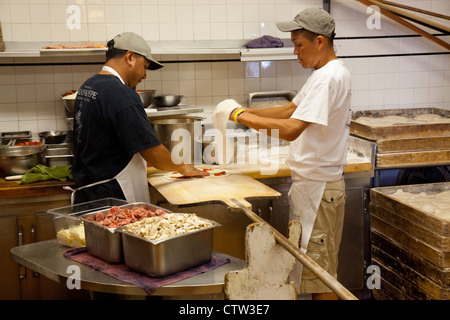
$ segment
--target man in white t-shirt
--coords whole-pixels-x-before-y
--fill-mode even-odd
[[[293,21],[277,23],[277,27],[284,32],[291,32],[291,39],[294,45],[294,52],[303,68],[313,69],[312,73],[298,94],[291,102],[284,106],[262,109],[236,109],[231,112],[229,119],[241,123],[257,130],[266,128],[271,135],[271,130],[277,130],[280,138],[290,141],[290,150],[287,162],[290,168],[293,182],[289,195],[291,209],[290,220],[299,220],[302,224],[301,249],[334,277],[337,277],[337,258],[342,232],[345,202],[345,186],[343,176],[343,169],[347,164],[346,160],[349,134],[351,86],[351,77],[343,62],[336,57],[333,45],[335,25],[333,18],[324,10],[316,8],[308,8],[297,15]],[[310,271],[298,263],[290,279],[296,281],[301,293],[312,293],[313,299],[336,299],[337,295]]]

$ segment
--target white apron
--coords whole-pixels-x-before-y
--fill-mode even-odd
[[[100,181],[74,189],[67,186],[63,188],[72,191],[71,198],[72,206],[75,199],[75,191],[105,183],[115,179],[117,180],[125,197],[126,201],[131,202],[141,202],[150,203],[150,198],[147,177],[147,169],[146,162],[142,156],[137,152],[132,158],[125,168],[114,177],[113,178]],[[118,77],[121,82],[125,84],[119,74],[113,69],[104,65],[102,70],[108,71]]]
[[[327,182],[316,181],[294,180],[292,184],[290,191],[289,190],[290,214],[289,221],[295,220],[301,222],[302,230],[300,248],[306,254],[308,244],[313,228],[316,219],[317,213]],[[296,264],[288,279],[296,283],[297,291],[299,291],[302,272],[303,264],[296,260]]]
[[[71,204],[74,205],[75,195],[76,191],[108,182],[112,180],[116,179],[120,186],[127,202],[141,202],[150,203],[150,198],[147,177],[147,169],[146,162],[140,154],[135,154],[125,168],[113,178],[100,181],[74,189],[68,186],[63,186],[64,189],[72,191],[71,198]]]

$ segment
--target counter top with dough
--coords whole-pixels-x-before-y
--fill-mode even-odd
[[[285,161],[286,153],[282,150],[277,160],[267,158],[254,164],[244,163],[245,164],[234,163],[226,165],[208,165],[206,164],[198,165],[199,168],[215,168],[220,167],[232,171],[244,174],[252,178],[257,179],[284,177],[290,177],[290,170]],[[0,178],[0,199],[15,198],[33,196],[42,196],[54,194],[59,194],[70,193],[62,187],[67,185],[72,187],[75,185],[74,181],[59,181],[55,180],[25,184],[19,184],[15,181],[7,181],[3,178]],[[344,169],[344,173],[349,172],[359,172],[372,170],[372,164],[369,159],[355,157],[349,153],[348,160],[348,166]],[[152,167],[148,167],[147,173],[152,174],[159,171]]]
[[[242,164],[238,162],[224,165],[209,165],[207,164],[195,165],[199,168],[217,168],[226,169],[237,173],[241,173],[255,179],[290,177],[291,173],[286,161],[288,150],[288,146],[280,146],[278,153],[273,155],[265,155],[267,154],[258,155],[256,163],[248,163],[248,161]],[[369,158],[360,157],[349,151],[347,158],[348,164],[346,168],[344,168],[344,173],[369,171],[373,169],[373,164]],[[147,171],[150,174],[157,172],[156,168],[149,167]]]

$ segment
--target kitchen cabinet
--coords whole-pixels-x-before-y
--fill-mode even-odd
[[[20,286],[18,285],[19,273],[18,265],[10,259],[9,252],[10,248],[18,245],[17,217],[13,215],[11,216],[0,216],[0,231],[1,235],[0,248],[0,299],[20,299]]]
[[[66,299],[89,298],[89,294],[85,291],[72,291],[66,288],[64,284],[57,283],[45,277],[41,277],[39,273],[18,264],[10,259],[10,249],[17,246],[55,238],[56,236],[51,215],[45,213],[47,210],[52,208],[66,206],[70,204],[70,195],[66,194],[22,197],[6,199],[2,199],[0,206],[0,231],[2,239],[0,242],[0,274],[0,299],[21,299],[25,300],[46,299]]]

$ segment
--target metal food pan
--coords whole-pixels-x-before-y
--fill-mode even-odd
[[[127,267],[134,270],[152,277],[161,277],[201,265],[211,260],[213,248],[213,232],[215,227],[220,226],[216,221],[209,220],[213,225],[209,227],[158,241],[148,240],[142,237],[134,235],[120,229],[118,230],[122,235],[122,239],[125,263]]]
[[[49,168],[50,167],[58,165],[72,165],[73,155],[56,155],[54,156],[46,156],[45,158],[46,164]]]
[[[249,93],[248,102],[248,107],[250,108],[259,109],[267,107],[280,106],[285,105],[287,101],[291,101],[297,95],[297,91],[293,90],[291,91],[281,91],[259,92]],[[263,105],[267,104],[267,106]]]
[[[73,151],[72,150],[73,146],[71,144],[67,143],[62,143],[60,144],[46,144],[46,154],[47,156],[64,155],[73,155]]]
[[[17,145],[17,144],[29,142],[30,143],[40,143],[40,146],[44,148],[46,144],[45,141],[45,139],[39,138],[33,138],[29,137],[31,138],[15,138],[10,140],[11,142],[10,143],[11,147],[16,147]]]
[[[49,156],[72,156],[73,154],[69,148],[47,148],[46,151],[46,155]]]
[[[17,131],[15,132],[2,132],[0,137],[1,143],[1,144],[6,145],[12,140],[19,139],[27,138],[31,138],[31,131]]]
[[[73,160],[73,155],[72,148],[71,144],[65,143],[60,144],[47,144],[46,147],[46,157],[45,155],[46,165],[50,167],[57,165],[71,165]]]
[[[1,138],[4,139],[23,138],[30,138],[31,136],[31,131],[16,131],[14,132],[2,132],[1,134]]]
[[[110,208],[93,212],[86,214],[81,217],[84,223],[86,242],[88,253],[101,259],[111,263],[121,263],[124,261],[123,257],[122,238],[120,233],[115,232],[117,229],[105,227],[93,221],[86,219],[90,218],[93,219],[97,213],[102,213],[106,215]],[[154,211],[157,209],[161,209],[171,214],[171,211],[165,209],[154,205],[141,202],[136,202],[118,206],[121,209],[140,207],[145,209]]]

